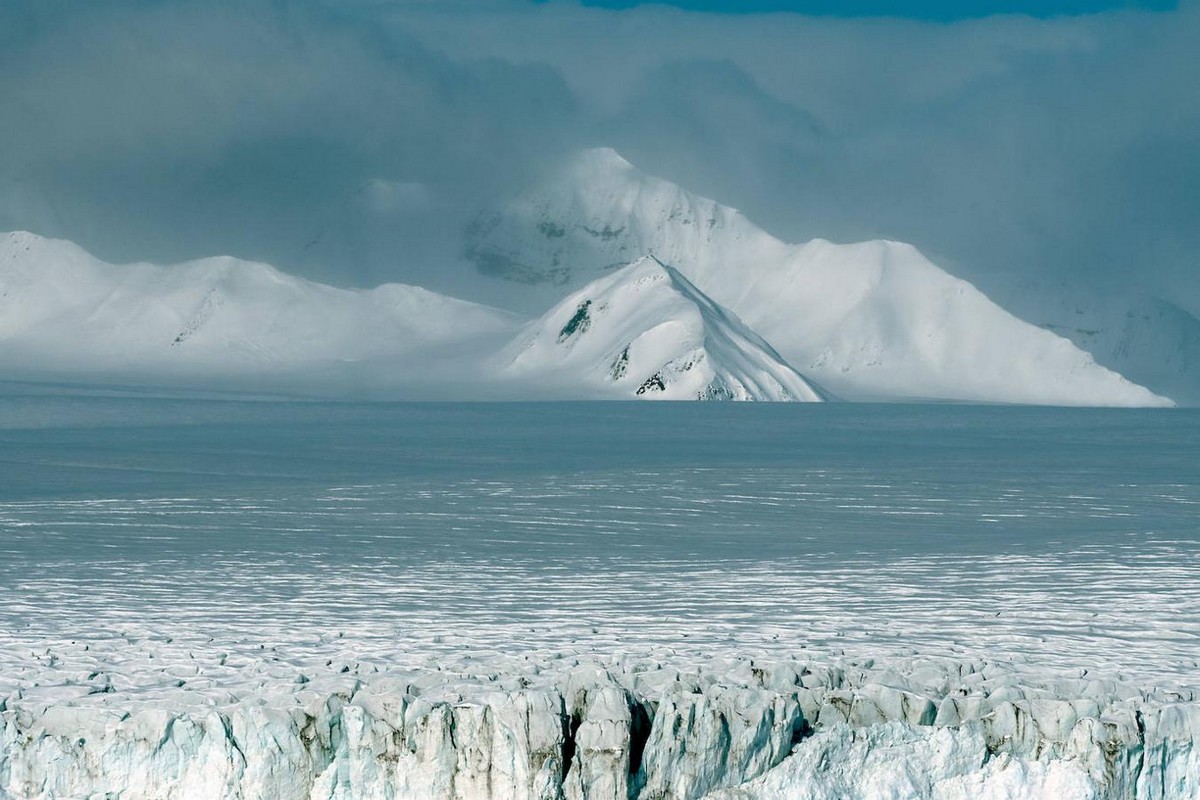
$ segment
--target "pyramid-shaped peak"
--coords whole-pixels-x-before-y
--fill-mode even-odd
[[[466,254],[484,274],[560,291],[575,288],[651,252],[665,263],[681,267],[701,256],[783,246],[731,208],[690,192],[669,181],[644,173],[611,148],[595,148],[578,152],[537,181],[516,193],[496,209],[480,215],[467,230]],[[539,292],[549,302],[550,291]]]
[[[608,278],[595,281],[591,284],[593,291],[612,291],[621,286],[632,284],[667,284],[676,292],[683,295],[690,302],[708,305],[713,302],[679,271],[652,254],[646,254],[611,274]]]
[[[678,275],[677,271],[652,254],[645,254],[616,271],[614,275],[628,275],[658,273],[671,276]]]
[[[645,256],[581,288],[528,326],[501,356],[506,373],[565,391],[653,399],[821,400],[821,393],[785,362],[776,351],[730,312],[717,305],[678,272],[653,255]]]
[[[651,265],[656,265],[657,267],[672,273],[677,271],[652,253],[649,253],[639,259],[635,263],[645,262]]]

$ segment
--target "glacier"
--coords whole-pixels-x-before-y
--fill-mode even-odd
[[[1020,682],[1004,664],[923,659],[884,665],[868,661],[760,663],[736,660],[690,669],[650,660],[602,664],[580,656],[535,670],[510,664],[465,664],[421,672],[351,666],[312,674],[277,669],[271,695],[221,700],[219,695],[184,701],[183,692],[141,692],[132,665],[119,666],[123,658],[79,644],[45,650],[41,684],[18,688],[0,703],[0,798],[308,798],[601,799],[744,800],[787,797],[840,798],[1190,798],[1200,793],[1200,704],[1197,699],[1082,678],[1039,685]],[[173,675],[204,674],[199,655],[169,664]],[[123,656],[152,655],[156,649],[140,642]],[[104,670],[75,671],[108,657]]]
[[[1200,623],[1195,526],[1199,417],[1195,411],[710,403],[403,404],[204,400],[24,389],[0,395],[0,797],[10,798],[143,797],[541,797],[1192,798],[1199,792],[1196,747]]]

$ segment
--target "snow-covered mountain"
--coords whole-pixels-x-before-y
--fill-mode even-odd
[[[560,303],[541,319],[528,323],[512,314],[405,285],[389,284],[365,291],[340,289],[290,276],[264,264],[221,256],[173,266],[106,264],[71,243],[21,232],[0,235],[0,364],[9,378],[80,380],[298,392],[305,394],[401,397],[543,399],[550,397],[668,399],[817,400],[819,395],[760,338],[668,267],[649,258]]]
[[[647,253],[675,267],[712,299],[730,310],[775,347],[791,365],[848,399],[940,399],[1065,405],[1164,406],[1171,402],[1095,363],[1091,356],[1060,335],[1020,320],[995,304],[972,285],[941,270],[910,245],[885,240],[843,245],[817,240],[795,246],[773,238],[736,211],[639,171],[610,148],[586,150],[470,226],[467,253],[482,273],[528,284],[539,300],[579,286]]]
[[[460,363],[450,372],[469,372],[470,355],[517,331],[521,321],[506,312],[432,293],[417,287],[390,283],[367,291],[344,290],[290,276],[267,265],[226,257],[212,258],[166,267],[145,264],[113,265],[102,262],[71,243],[19,232],[0,235],[0,358],[10,375],[20,371],[68,376],[102,375],[135,380],[169,380],[180,377],[252,377],[261,381],[288,375],[319,390],[323,382],[331,390],[348,375],[346,364],[369,363],[354,377],[371,383],[414,384],[439,378],[435,374],[452,356]]]
[[[766,342],[733,315],[710,300],[677,271],[652,257],[644,257],[568,296],[534,322],[499,356],[501,371],[523,382],[535,381],[546,391],[577,396],[618,396],[663,399],[819,401],[822,395],[793,369]]]
[[[932,398],[1084,405],[1161,405],[1169,402],[1103,368],[1065,339],[1012,317],[969,285],[940,271],[911,247],[885,241],[842,246],[821,241],[795,246],[776,241],[731,210],[639,173],[610,150],[586,152],[563,176],[529,192],[476,233],[475,254],[493,269],[533,281],[528,290],[562,301],[529,326],[513,314],[405,285],[388,284],[369,290],[341,289],[293,277],[267,265],[221,256],[173,266],[105,264],[71,243],[24,233],[0,234],[0,366],[10,378],[57,378],[290,390],[327,395],[540,399],[553,396],[666,398],[819,399],[808,376],[837,394],[853,398]],[[618,272],[618,261],[640,250],[655,254]],[[557,265],[542,273],[517,263],[521,252],[534,263]],[[564,286],[597,281],[563,301]]]
[[[1003,296],[1009,297],[1030,321],[1069,339],[1094,356],[1098,362],[1134,381],[1187,405],[1200,405],[1200,319],[1178,302],[1151,294],[1134,294],[1119,290],[1099,291],[1075,286],[1051,285],[1034,282],[1023,282],[1003,289]]]

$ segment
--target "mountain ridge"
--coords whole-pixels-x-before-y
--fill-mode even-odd
[[[59,375],[85,374],[101,379],[109,373],[127,381],[219,380],[230,376],[266,383],[278,380],[301,386],[335,385],[346,376],[323,377],[315,371],[371,360],[398,360],[398,366],[421,367],[412,374],[438,371],[436,356],[466,350],[514,332],[521,322],[513,314],[401,284],[387,284],[368,290],[342,289],[291,276],[267,264],[220,256],[165,267],[143,263],[111,265],[94,258],[70,242],[20,232],[0,235],[0,361],[10,370]]]
[[[814,400],[829,395],[852,399],[1017,402],[1069,405],[1167,405],[1171,403],[1105,369],[1065,339],[1013,318],[966,282],[945,274],[908,244],[879,241],[840,246],[820,239],[794,246],[774,240],[736,212],[655,179],[634,197],[619,189],[640,174],[616,154],[601,152],[584,161],[587,170],[616,168],[603,202],[585,191],[579,202],[607,213],[659,207],[663,197],[684,205],[670,208],[660,245],[631,260],[635,271],[650,269],[667,286],[666,295],[628,306],[632,329],[614,331],[606,352],[578,362],[549,347],[541,367],[542,387],[530,384],[503,358],[537,327],[515,314],[398,283],[367,289],[341,289],[290,275],[270,265],[221,256],[165,267],[144,263],[108,265],[71,243],[21,231],[0,236],[0,362],[12,377],[25,375],[159,383],[186,379],[200,386],[233,377],[257,391],[286,386],[325,396],[362,391],[384,397],[545,399],[564,396]],[[631,239],[618,220],[587,217],[573,234],[564,224],[541,239],[569,243],[581,235],[597,249],[559,262],[573,264],[568,278],[611,279],[622,272],[612,263],[659,228],[634,219],[643,231]],[[557,302],[537,319],[561,333],[579,306],[554,287]],[[606,379],[628,348],[622,380]],[[686,270],[660,255],[671,250],[692,264]],[[1009,360],[972,362],[972,357],[998,353]],[[646,372],[632,389],[623,376]],[[614,292],[618,281],[588,291]]]
[[[944,272],[910,244],[881,240],[839,245],[820,238],[794,245],[773,238],[739,212],[639,170],[608,147],[581,152],[481,217],[470,230],[467,252],[482,273],[528,284],[540,299],[584,284],[633,256],[652,254],[675,268],[772,344],[790,364],[837,394],[852,399],[919,399],[1066,405],[1167,405],[1171,402],[1095,363],[1093,357],[1066,339],[1015,317],[966,281]]]
[[[652,256],[645,256],[569,295],[528,326],[499,356],[503,373],[548,381],[565,371],[564,387],[585,387],[591,392],[649,399],[723,399],[819,402],[824,394],[786,363],[767,342],[714,302],[677,271]]]

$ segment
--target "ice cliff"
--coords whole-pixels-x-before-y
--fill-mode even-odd
[[[1193,697],[1162,691],[1138,691],[1116,680],[1081,678],[1029,682],[999,663],[923,659],[883,666],[866,661],[790,663],[720,662],[679,669],[664,663],[583,663],[552,673],[476,670],[377,671],[358,664],[293,677],[254,697],[215,693],[184,701],[183,688],[146,691],[109,673],[74,674],[65,654],[47,679],[12,688],[0,702],[0,798],[13,798],[479,798],[719,800],[790,797],[933,798],[1191,798],[1200,794],[1200,706]],[[193,671],[176,664],[179,688]]]

